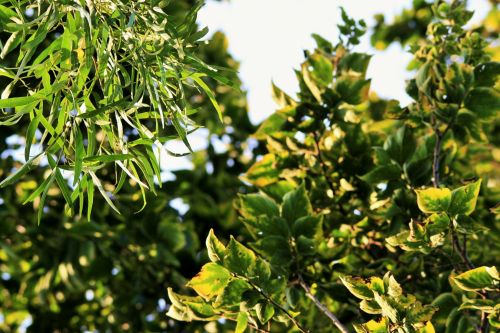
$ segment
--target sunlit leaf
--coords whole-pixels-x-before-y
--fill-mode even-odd
[[[474,291],[483,289],[492,290],[496,288],[500,285],[500,279],[499,274],[495,266],[489,267],[483,266],[465,272],[454,277],[453,280],[457,285],[460,288],[467,291]]]
[[[473,183],[454,189],[451,194],[451,202],[448,210],[451,215],[463,214],[464,215],[470,215],[474,211],[479,193],[481,185],[481,178],[479,180]]]
[[[230,272],[223,267],[217,264],[213,263],[209,263],[204,265],[199,273],[195,277],[191,279],[187,285],[192,288],[201,296],[208,300],[215,296],[219,295],[229,282],[231,278]]]
[[[445,212],[447,211],[451,201],[451,191],[446,188],[428,188],[430,189],[419,190],[415,190],[417,196],[417,200],[418,206],[421,211],[425,213],[434,213]]]

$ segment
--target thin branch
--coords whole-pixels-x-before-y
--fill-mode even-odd
[[[444,131],[440,131],[437,122],[436,124],[436,120],[433,116],[431,120],[433,130],[434,130],[436,136],[436,140],[433,153],[433,162],[432,167],[433,179],[432,179],[434,187],[439,187],[440,183],[440,176],[439,172],[440,166],[440,159],[441,155],[442,143],[443,139],[447,133],[450,129],[454,121],[454,118],[448,123]]]
[[[465,248],[461,246],[457,234],[456,236],[455,228],[454,230],[453,226],[451,231],[453,247],[461,258],[467,269],[473,269],[476,267],[475,266],[470,259],[467,254],[466,248]]]
[[[440,164],[439,159],[440,159],[442,144],[442,140],[451,127],[453,120],[449,123],[447,125],[443,132],[440,131],[436,122],[436,119],[433,117],[431,121],[436,136],[436,140],[433,153],[433,163],[432,167],[433,177],[432,181],[435,188],[440,187],[440,173],[439,175]],[[469,258],[467,254],[466,243],[466,239],[464,235],[464,247],[461,246],[457,235],[453,226],[451,226],[452,243],[453,247],[457,252],[468,269],[473,269],[475,267]]]
[[[246,279],[247,282],[267,300],[287,316],[292,322],[299,330],[300,332],[305,333],[309,333],[309,331],[303,328],[297,320],[284,308],[274,300],[268,295],[262,291],[262,289],[253,284],[250,280]]]
[[[467,235],[465,234],[464,233],[463,238],[462,250],[464,257],[469,264],[469,266],[474,266],[468,255],[467,244]]]
[[[489,331],[489,321],[488,316],[486,312],[481,312],[481,323],[479,328],[479,332],[484,333],[490,332]],[[483,295],[483,298],[487,298],[487,295]]]
[[[310,288],[305,282],[302,278],[303,277],[299,276],[299,282],[300,286],[305,290],[306,296],[312,300],[317,308],[326,315],[339,330],[343,333],[349,333],[349,331],[329,309],[324,305],[311,293]]]
[[[465,234],[463,240],[463,245],[461,245],[453,227],[451,231],[453,248],[458,253],[466,267],[470,270],[475,268],[475,266],[472,262],[468,256],[467,251],[467,245],[466,241],[467,241]],[[478,333],[489,333],[489,322],[488,317],[486,312],[481,311],[481,322],[478,328]],[[478,294],[484,299],[488,299],[489,294],[485,291],[479,291]]]

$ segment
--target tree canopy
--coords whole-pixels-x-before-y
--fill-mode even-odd
[[[494,332],[500,328],[500,278],[497,267],[500,254],[498,112],[500,108],[500,70],[498,46],[498,4],[492,0],[492,9],[480,27],[466,26],[472,15],[462,0],[413,1],[413,6],[390,22],[378,15],[373,29],[342,11],[338,42],[331,42],[315,34],[316,49],[304,52],[305,61],[295,70],[300,90],[294,98],[273,84],[271,92],[279,109],[256,127],[250,123],[235,60],[228,53],[225,35],[216,32],[206,43],[199,40],[208,32],[195,24],[201,2],[179,1],[0,1],[0,88],[1,94],[0,169],[0,330],[39,332],[358,332],[367,333]],[[378,97],[371,89],[367,70],[372,56],[358,51],[357,46],[368,30],[374,47],[382,49],[397,41],[414,55],[408,69],[414,72],[405,89],[413,101],[407,105]],[[189,133],[205,132],[207,148],[189,153],[190,167],[169,171],[161,162],[177,163],[182,158],[167,145],[176,140],[190,149]]]

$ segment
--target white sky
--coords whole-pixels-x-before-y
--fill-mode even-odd
[[[315,48],[314,40],[310,37],[312,33],[317,33],[332,41],[337,41],[337,31],[336,26],[340,21],[339,7],[343,6],[351,17],[365,20],[371,27],[374,14],[379,13],[386,14],[386,19],[390,20],[395,15],[401,12],[402,8],[411,6],[411,0],[235,0],[219,2],[207,0],[206,4],[199,14],[199,23],[204,26],[208,26],[211,32],[222,30],[228,36],[231,54],[241,62],[240,75],[248,92],[250,118],[255,123],[260,122],[274,111],[275,105],[271,97],[271,80],[293,97],[298,88],[293,70],[303,61],[303,50]],[[357,50],[372,53],[373,57],[367,75],[372,78],[372,89],[382,97],[396,98],[404,104],[410,101],[404,92],[404,80],[412,76],[404,70],[412,56],[395,44],[382,53],[371,49],[367,36]],[[469,7],[476,11],[473,21],[478,22],[488,10],[487,0],[469,0]]]

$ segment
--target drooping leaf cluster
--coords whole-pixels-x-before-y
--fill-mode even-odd
[[[213,78],[204,77],[204,81],[216,95],[224,115],[222,124],[209,97],[203,90],[191,85],[184,86],[186,99],[196,111],[189,117],[207,129],[199,129],[206,140],[206,149],[193,152],[188,158],[162,156],[161,184],[155,184],[156,195],[145,190],[148,206],[141,211],[141,187],[129,177],[118,194],[113,193],[113,203],[122,214],[118,215],[99,195],[93,202],[93,212],[88,221],[87,214],[65,214],[65,200],[56,183],[52,184],[47,192],[40,225],[35,224],[42,203],[36,197],[32,204],[22,204],[51,172],[49,165],[42,163],[15,183],[0,189],[0,312],[3,318],[0,324],[0,332],[16,332],[30,322],[27,332],[80,331],[88,330],[133,332],[150,331],[186,332],[202,329],[203,325],[172,323],[165,315],[169,305],[167,287],[180,288],[206,261],[201,245],[211,227],[220,235],[227,238],[229,229],[234,234],[241,232],[231,203],[244,184],[237,178],[252,160],[251,150],[253,146],[244,140],[255,129],[248,119],[245,95]],[[29,125],[29,116],[20,120],[16,126],[4,126],[0,132],[0,174],[3,179],[24,164],[24,145],[22,140]],[[216,33],[205,43],[198,45],[195,55],[212,66],[228,68],[224,73],[224,80],[231,80],[238,89],[241,84],[236,73],[238,63],[227,53],[228,41],[222,33]],[[169,2],[165,10],[172,24],[181,24],[194,4],[193,0]],[[106,163],[99,171],[98,175],[105,189],[111,193],[116,180],[114,163]],[[173,141],[181,143],[171,125],[164,128]],[[224,332],[225,326],[219,323],[212,331]],[[74,177],[68,177],[64,179],[71,187]],[[128,135],[129,140],[134,139],[135,132]]]
[[[90,218],[95,192],[99,192],[112,208],[118,211],[112,199],[120,190],[126,181],[131,180],[140,186],[145,204],[146,191],[156,192],[155,182],[161,184],[160,155],[176,155],[164,146],[165,142],[179,137],[190,150],[187,134],[199,127],[190,117],[197,112],[185,92],[192,88],[204,91],[222,119],[222,112],[213,92],[203,79],[207,76],[230,85],[231,81],[216,68],[205,64],[196,54],[199,41],[206,33],[207,29],[199,30],[195,21],[202,2],[194,3],[180,20],[175,20],[169,8],[170,1],[101,1],[97,2],[37,1],[25,2],[3,1],[0,8],[0,25],[2,33],[2,45],[0,71],[2,78],[0,107],[3,112],[1,126],[21,126],[29,120],[25,135],[25,164],[2,181],[1,186],[10,185],[41,164],[48,164],[52,171],[26,201],[30,202],[39,197],[43,205],[51,185],[55,182],[61,191],[72,214],[81,214],[85,208]],[[115,169],[113,182],[105,183],[102,168],[111,163]],[[64,179],[65,171],[70,171],[70,185]]]

